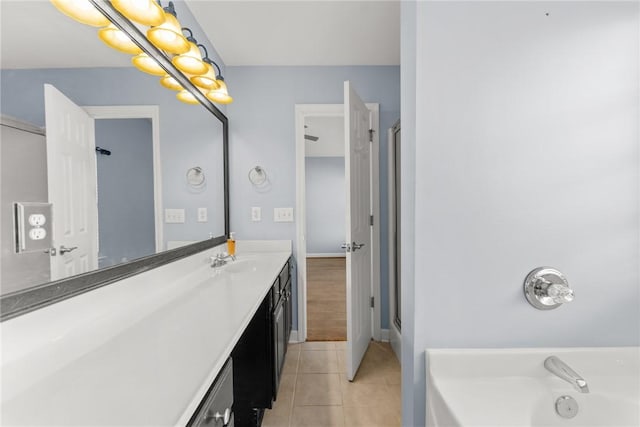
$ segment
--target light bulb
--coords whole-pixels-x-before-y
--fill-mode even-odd
[[[195,97],[193,94],[186,90],[181,90],[176,96],[179,100],[185,103],[194,105],[199,103],[199,102]]]
[[[176,17],[169,13],[165,12],[165,22],[158,26],[154,26],[147,31],[147,37],[155,46],[170,53],[179,54],[185,53],[189,51],[190,47],[189,43],[182,34],[181,26]]]
[[[112,23],[106,27],[99,30],[98,31],[99,38],[106,44],[111,47],[122,52],[135,55],[143,52],[124,32],[119,29]]]
[[[73,19],[84,24],[96,27],[103,27],[109,24],[111,22],[88,0],[51,0],[51,2],[59,11]]]
[[[206,93],[207,98],[216,103],[223,104],[229,104],[233,102],[233,97],[229,96],[226,84],[223,80],[217,80],[218,85],[219,83],[219,88],[210,91]]]
[[[133,57],[132,60],[133,65],[141,71],[145,72],[149,74],[160,76],[165,76],[166,72],[158,63],[155,59],[151,58],[148,54],[143,52]]]
[[[160,81],[161,85],[168,89],[179,91],[183,90],[183,88],[175,78],[169,75],[165,75]]]
[[[112,5],[126,17],[134,21],[147,26],[158,26],[165,22],[165,13],[161,6],[155,0],[111,0]]]
[[[173,57],[172,62],[177,68],[184,72],[195,75],[201,75],[207,73],[208,69],[206,63],[202,61],[202,56],[199,49],[195,43],[189,41],[189,51],[180,55]]]
[[[219,88],[219,84],[218,84],[213,66],[211,64],[205,63],[208,69],[206,73],[202,75],[197,75],[190,78],[191,82],[195,85],[201,88],[210,90]]]

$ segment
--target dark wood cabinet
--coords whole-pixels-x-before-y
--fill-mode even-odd
[[[235,425],[239,427],[249,426],[254,427],[260,426],[264,410],[272,407],[272,403],[276,398],[290,334],[292,313],[291,300],[291,260],[289,259],[283,268],[232,352],[233,364],[234,403]]]

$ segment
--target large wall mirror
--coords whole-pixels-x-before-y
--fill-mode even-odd
[[[97,37],[95,28],[80,24],[63,15],[48,1],[1,0],[0,111],[2,115],[0,240],[2,244],[0,283],[3,320],[223,243],[228,232],[228,120],[206,97],[201,105],[189,105],[176,100],[176,93],[160,86],[158,77],[139,72],[131,65],[130,56],[108,48]],[[93,141],[91,161],[76,163],[76,155],[65,150],[63,141],[77,137],[78,129],[87,129]],[[135,26],[111,9],[108,2],[95,2],[107,8],[112,20],[141,42],[141,47],[152,53]],[[34,241],[20,242],[16,235],[27,241],[33,227],[53,238],[46,248]],[[74,108],[90,120],[74,129]],[[34,215],[43,212],[47,225],[28,225]],[[176,69],[168,72],[181,81],[185,79]]]

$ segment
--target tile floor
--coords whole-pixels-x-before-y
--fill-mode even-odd
[[[335,426],[390,427],[401,426],[401,395],[400,382],[401,376],[399,362],[388,343],[371,342],[354,381],[350,382],[346,379],[345,368],[346,342],[307,342],[299,344],[291,344],[287,353],[277,400],[272,409],[265,412],[262,427],[314,427]]]

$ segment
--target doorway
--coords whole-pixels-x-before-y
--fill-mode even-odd
[[[347,341],[346,285],[346,271],[345,252],[341,247],[345,238],[346,192],[345,173],[344,118],[340,116],[307,116],[304,121],[306,202],[306,247],[307,257],[305,261],[307,270],[307,341]]]
[[[321,119],[332,119],[344,122],[344,112],[345,108],[343,104],[299,104],[295,106],[296,128],[296,209],[298,219],[296,223],[296,258],[298,262],[298,287],[298,328],[292,335],[292,339],[303,342],[308,339],[308,304],[309,284],[307,260],[308,256],[307,249],[307,231],[309,227],[307,223],[307,201],[310,196],[307,192],[307,179],[305,133],[314,137],[314,129],[304,126],[310,119],[312,123]],[[378,179],[379,167],[378,104],[365,104],[372,114],[373,138],[371,154],[372,177],[371,190],[373,219],[371,247],[372,265],[372,276],[371,293],[374,303],[371,312],[372,324],[371,337],[376,340],[380,340],[380,304],[374,302],[380,299],[379,248],[379,221],[377,220],[379,213],[379,183]],[[339,248],[326,253],[321,253],[321,258],[342,258],[344,254],[344,249]],[[349,190],[345,181],[345,191]]]
[[[162,205],[160,149],[160,140],[159,107],[154,105],[126,106],[84,106],[83,109],[102,127],[108,128],[112,131],[116,128],[118,123],[142,130],[146,134],[150,130],[151,145],[150,152],[148,146],[144,148],[145,153],[140,153],[144,158],[145,166],[141,166],[148,170],[143,182],[137,182],[132,185],[143,185],[151,191],[152,201],[147,200],[146,204],[135,209],[153,209],[153,231],[147,230],[143,233],[146,235],[144,247],[132,246],[140,251],[144,249],[154,249],[149,253],[158,253],[164,249]],[[99,162],[102,162],[104,167],[97,172],[106,175],[112,172],[106,163],[110,160],[110,156],[106,157],[98,151]],[[133,259],[138,253],[120,254],[113,260],[117,263],[123,261],[122,257]],[[101,254],[100,267],[107,266],[109,262],[109,255]],[[100,147],[106,149],[114,156],[118,155],[119,151],[108,150],[110,146]],[[153,245],[148,240],[152,232],[154,236]],[[96,145],[100,146],[101,141],[97,138]],[[142,231],[137,229],[133,235]],[[152,180],[151,187],[148,180]],[[105,245],[101,245],[101,250]]]

